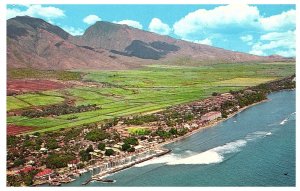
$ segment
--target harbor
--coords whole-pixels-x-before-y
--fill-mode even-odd
[[[94,171],[95,170],[99,171],[99,172],[86,181],[82,183],[82,185],[86,185],[93,181],[97,181],[101,182],[112,183],[115,181],[113,180],[107,179],[103,179],[107,176],[131,167],[137,164],[153,159],[153,158],[162,156],[171,152],[171,150],[169,149],[159,149],[155,150],[151,150],[143,152],[138,154],[133,157],[132,156],[124,158],[119,160],[107,162],[100,166],[95,167],[97,168],[91,169]]]

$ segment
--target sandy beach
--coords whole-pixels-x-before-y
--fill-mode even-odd
[[[209,128],[216,126],[216,125],[229,119],[239,113],[251,107],[259,104],[265,102],[269,101],[269,99],[267,99],[262,101],[261,101],[244,107],[233,113],[229,115],[228,116],[227,118],[213,121],[210,123],[204,126],[198,128],[194,130],[189,132],[183,136],[178,137],[174,139],[169,140],[165,142],[157,144],[156,148],[157,147],[162,147],[168,144],[182,140],[189,137],[190,136],[203,130]]]

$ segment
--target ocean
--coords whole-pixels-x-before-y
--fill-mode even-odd
[[[295,135],[296,131],[295,118],[295,91],[282,91],[268,95],[269,101],[251,107],[241,112],[229,119],[213,127],[204,130],[177,142],[166,145],[166,148],[173,149],[170,154],[144,162],[133,167],[116,173],[106,178],[117,180],[115,183],[108,183],[92,182],[86,186],[199,186],[295,186]],[[81,186],[81,183],[90,178],[91,173],[86,173],[75,181],[61,186]]]

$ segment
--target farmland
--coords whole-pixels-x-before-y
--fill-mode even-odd
[[[49,79],[54,78],[62,82],[70,80],[82,81],[81,85],[58,89],[43,91],[36,93],[25,93],[21,95],[7,96],[7,110],[10,111],[31,108],[37,106],[44,106],[62,103],[67,100],[73,100],[76,106],[91,104],[95,104],[101,108],[96,110],[49,117],[32,118],[21,116],[7,116],[7,123],[11,125],[32,127],[34,131],[38,131],[43,132],[82,125],[91,123],[104,121],[118,117],[154,111],[166,108],[166,107],[201,99],[211,96],[213,92],[221,93],[236,90],[281,78],[295,73],[295,64],[280,63],[272,64],[218,64],[195,67],[178,66],[174,67],[163,65],[153,65],[137,70],[111,71],[70,71],[65,74],[61,72],[46,72]],[[30,71],[26,71],[26,78],[42,79],[41,71],[37,72],[31,77]],[[25,78],[20,71],[8,72],[15,79],[23,79]],[[101,87],[83,85],[83,83],[101,83]]]

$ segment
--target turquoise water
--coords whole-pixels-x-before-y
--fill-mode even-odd
[[[224,122],[214,127],[204,130],[178,142],[167,145],[166,147],[172,149],[172,153],[168,155],[142,163],[132,168],[117,173],[109,177],[117,181],[114,184],[94,182],[87,186],[295,186],[295,91],[283,91],[269,95],[270,101],[254,106],[245,110]],[[62,186],[80,186],[83,181],[89,178],[90,174],[85,174],[76,181]]]

